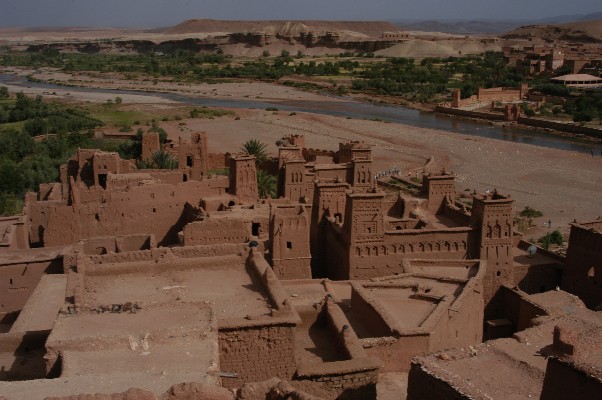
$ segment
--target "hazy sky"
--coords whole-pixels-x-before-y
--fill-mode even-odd
[[[0,0],[0,26],[122,26],[142,27],[169,26],[190,18],[236,19],[316,19],[357,20],[489,18],[487,19],[532,19],[571,14],[585,14],[602,11],[601,0],[375,0]]]

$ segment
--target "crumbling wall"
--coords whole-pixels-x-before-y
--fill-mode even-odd
[[[147,250],[156,246],[156,241],[152,235],[142,234],[137,235],[131,235],[112,237],[96,237],[83,241],[83,249],[85,254],[93,254],[100,255],[113,252],[114,253],[126,252],[142,250]]]
[[[70,244],[82,239],[93,237],[111,236],[119,234],[126,235],[146,233],[155,235],[160,246],[178,242],[177,235],[188,221],[184,206],[187,202],[197,205],[203,196],[220,196],[224,187],[220,183],[228,178],[222,177],[200,181],[191,181],[175,185],[159,184],[134,187],[127,191],[102,193],[102,201],[70,206],[63,203],[51,202],[32,202],[28,204],[32,224],[30,234],[33,243],[43,243],[46,247]]]
[[[271,254],[272,266],[279,279],[304,279],[311,278],[311,257],[309,245],[310,215],[303,204],[293,208],[272,206],[270,220],[270,232]]]

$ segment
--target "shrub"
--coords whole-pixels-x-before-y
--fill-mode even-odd
[[[543,213],[528,206],[527,206],[518,214],[522,217],[533,218],[543,217]]]
[[[542,246],[544,249],[548,250],[551,245],[561,245],[564,243],[564,239],[560,231],[556,230],[552,232],[547,234],[539,239],[538,241]]]

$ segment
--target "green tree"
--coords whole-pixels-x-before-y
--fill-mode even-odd
[[[256,139],[251,139],[244,143],[241,149],[244,152],[249,155],[255,156],[257,164],[260,164],[267,159],[267,145]]]
[[[7,87],[3,86],[0,86],[0,99],[5,99],[10,97],[10,95]]]
[[[5,216],[10,216],[15,215],[21,213],[23,205],[23,200],[18,196],[12,193],[0,192],[0,215]]]
[[[276,198],[277,194],[277,181],[275,176],[270,174],[260,169],[257,173],[258,193],[260,198],[264,199],[267,198]]]
[[[22,131],[11,130],[0,132],[0,151],[1,157],[5,157],[17,162],[22,160],[26,156],[33,153],[35,144],[32,138],[26,133]]]
[[[18,164],[14,161],[7,159],[0,159],[0,187],[3,192],[17,194],[23,194],[24,181],[21,169]]]

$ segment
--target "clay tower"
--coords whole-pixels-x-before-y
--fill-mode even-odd
[[[245,154],[239,154],[237,155],[233,155],[230,159],[230,180],[228,193],[232,195],[253,199],[257,199],[258,195],[257,174],[256,170],[255,157]]]
[[[446,199],[453,201],[455,194],[455,184],[454,182],[455,176],[442,170],[442,173],[437,175],[432,174],[424,175],[423,178],[423,190],[425,190],[428,198],[428,208],[429,214],[434,215],[439,213],[444,204]]]
[[[495,191],[481,195],[477,194],[473,195],[473,203],[471,219],[471,225],[477,232],[473,249],[473,258],[478,258],[487,262],[486,275],[484,281],[484,299],[486,306],[485,316],[495,315],[500,305],[496,294],[501,284],[511,284],[513,280],[513,255],[512,251],[513,231],[513,200],[508,196],[502,196]]]

